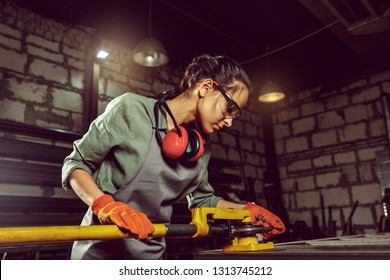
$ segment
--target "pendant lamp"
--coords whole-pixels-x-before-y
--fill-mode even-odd
[[[269,103],[276,102],[283,99],[285,95],[283,91],[279,85],[273,82],[269,81],[267,81],[261,88],[259,94],[258,99],[260,102]]]
[[[261,87],[258,97],[258,101],[266,103],[271,103],[279,101],[285,98],[285,94],[282,89],[279,85],[269,80]],[[269,76],[268,71],[269,73],[268,65],[268,61],[269,47],[268,45],[266,52],[266,57],[265,55],[266,63],[266,76]]]
[[[150,67],[156,67],[161,66],[168,63],[169,59],[167,55],[166,51],[163,45],[156,39],[152,37],[151,33],[151,24],[152,4],[152,0],[150,0],[149,5],[149,37],[144,39],[137,44],[134,50],[133,58],[136,63],[143,66]]]

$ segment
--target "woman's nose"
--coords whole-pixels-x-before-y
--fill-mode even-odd
[[[229,119],[225,119],[224,122],[227,127],[231,127],[232,125],[233,119],[231,118],[227,118]]]

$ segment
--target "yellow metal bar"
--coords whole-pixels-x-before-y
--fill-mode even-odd
[[[33,227],[8,227],[0,228],[0,245],[35,243],[49,243],[80,240],[90,240],[113,239],[133,238],[136,236],[126,231],[122,230],[116,225],[94,225],[90,226],[55,226]],[[166,235],[166,225],[162,224],[154,224],[155,232],[150,236],[157,237],[161,237]]]

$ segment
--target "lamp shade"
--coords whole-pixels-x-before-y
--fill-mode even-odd
[[[168,63],[169,59],[166,53],[164,46],[156,39],[152,37],[147,37],[149,38],[144,39],[137,44],[134,50],[134,55],[133,57],[135,62],[143,66],[152,67],[157,67]]]
[[[258,95],[258,100],[261,102],[269,103],[276,102],[284,98],[286,96],[285,95],[281,87],[275,83],[268,81],[260,90],[259,97]]]

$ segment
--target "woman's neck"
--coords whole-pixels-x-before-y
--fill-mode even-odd
[[[195,100],[186,96],[185,97],[183,93],[176,97],[171,100],[167,101],[167,105],[168,105],[178,125],[184,125],[192,122],[196,120],[196,104]],[[168,130],[174,129],[174,123],[170,116],[167,113],[167,122]]]

